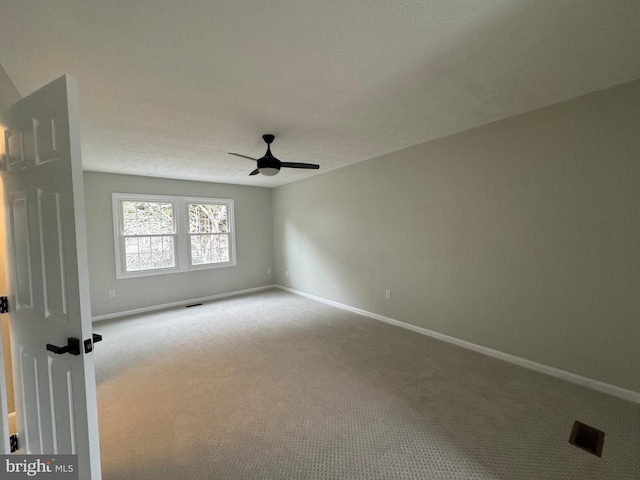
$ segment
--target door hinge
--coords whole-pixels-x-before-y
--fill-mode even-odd
[[[9,312],[8,296],[0,296],[0,314],[5,314]]]
[[[19,448],[18,436],[17,437],[17,434],[10,436],[10,452],[12,453],[16,452]]]
[[[92,337],[92,338],[84,340],[84,350],[86,354],[93,352],[94,344],[99,342],[102,341],[102,335],[94,333],[93,332]]]

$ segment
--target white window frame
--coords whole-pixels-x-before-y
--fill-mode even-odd
[[[231,267],[236,266],[236,254],[234,200],[218,198],[201,197],[121,193],[114,193],[112,195],[112,208],[116,272],[116,279],[122,279],[176,273],[182,273],[191,271]],[[175,237],[174,245],[176,266],[168,267],[127,272],[126,267],[122,210],[121,205],[123,201],[172,203],[174,207],[174,214]],[[193,203],[210,204],[219,204],[227,206],[227,220],[229,243],[229,261],[207,264],[200,264],[192,265],[190,242],[188,205]]]

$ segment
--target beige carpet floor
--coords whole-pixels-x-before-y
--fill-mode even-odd
[[[545,479],[640,480],[640,406],[283,291],[271,290],[186,308],[97,323],[94,329],[105,336],[96,349],[103,480],[252,479]],[[574,419],[606,431],[603,454],[601,459],[567,443]]]

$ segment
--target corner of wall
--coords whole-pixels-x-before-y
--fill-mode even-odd
[[[0,111],[4,110],[17,101],[21,98],[21,96],[11,79],[2,65],[0,63]]]

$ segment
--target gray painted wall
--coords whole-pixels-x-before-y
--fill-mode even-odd
[[[7,109],[11,105],[19,100],[21,96],[17,89],[10,78],[2,65],[0,63],[0,111]]]
[[[273,243],[271,189],[264,188],[195,182],[89,172],[85,172],[84,178],[89,250],[89,264],[92,313],[93,317],[231,292],[273,284]],[[111,192],[179,195],[230,198],[235,200],[237,266],[181,273],[117,280],[115,274],[115,258]],[[116,298],[108,298],[109,289],[116,289]],[[272,275],[266,274],[269,267]]]
[[[633,82],[370,160],[274,189],[273,200],[277,283],[530,360],[640,392],[640,100],[640,82]],[[384,300],[384,289],[392,290],[392,300]]]

